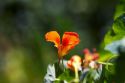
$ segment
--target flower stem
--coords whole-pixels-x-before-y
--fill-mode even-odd
[[[78,65],[74,64],[75,74],[75,81],[74,79],[75,83],[79,83],[79,78],[77,66]]]
[[[110,66],[114,65],[112,63],[104,62],[97,62],[104,65],[112,65]]]

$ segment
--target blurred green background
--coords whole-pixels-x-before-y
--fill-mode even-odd
[[[44,38],[45,33],[49,31],[54,30],[58,31],[62,36],[65,31],[72,31],[77,32],[80,36],[81,43],[78,45],[69,53],[67,58],[74,54],[78,54],[82,56],[83,56],[82,51],[85,48],[98,48],[100,44],[103,39],[104,35],[110,27],[112,25],[114,12],[117,2],[116,0],[0,0],[0,83],[42,83],[44,76],[46,72],[47,65],[54,62],[57,58],[57,52],[56,48],[54,48],[53,44],[46,42]]]

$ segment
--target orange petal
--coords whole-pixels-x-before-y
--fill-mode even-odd
[[[60,44],[60,38],[59,34],[55,31],[51,31],[47,33],[46,32],[45,37],[46,41],[49,41],[54,43],[55,45],[54,46],[58,48]]]
[[[66,53],[71,49],[75,47],[73,46],[75,46],[80,42],[79,35],[77,33],[73,32],[65,32],[62,39],[62,52],[66,52]]]
[[[71,67],[73,67],[71,62],[70,59],[67,63],[67,67],[71,69],[73,68]]]
[[[84,54],[85,61],[89,62],[90,61],[92,60],[92,53],[88,50],[90,49],[85,48],[83,51],[83,52],[85,55]]]
[[[88,48],[85,48],[83,51],[84,54],[91,54]]]
[[[99,58],[99,53],[96,52],[96,49],[93,50],[93,53],[90,52],[89,49],[88,50],[87,48],[83,50],[83,52],[85,55],[85,61],[89,61],[96,60]]]
[[[93,53],[93,57],[92,60],[96,60],[99,59],[99,53]]]

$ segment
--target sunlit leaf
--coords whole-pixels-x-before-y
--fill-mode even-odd
[[[113,24],[112,28],[106,35],[104,39],[104,41],[105,45],[106,45],[113,42],[113,41],[120,40],[125,37],[125,13],[124,13],[116,19],[115,20]]]

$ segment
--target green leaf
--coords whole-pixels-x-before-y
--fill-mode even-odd
[[[99,56],[98,62],[104,62],[108,61],[113,58],[115,58],[115,55],[116,57],[118,56],[114,54],[108,51],[102,50],[100,53],[100,58]]]
[[[56,82],[54,83],[59,83],[63,81],[67,81],[68,83],[72,81],[73,81],[73,80],[75,77],[75,73],[72,71],[67,69],[57,78],[60,80],[56,80]]]
[[[104,39],[104,43],[106,47],[107,44],[114,42],[112,41],[120,40],[125,37],[125,13],[124,13],[116,19],[115,20],[113,24],[112,28],[106,35]]]
[[[117,5],[116,10],[114,17],[114,19],[115,19],[121,15],[121,14],[125,13],[125,0],[120,0],[119,4]]]
[[[115,73],[115,66],[105,66],[103,70],[104,70],[104,74],[103,72],[106,82],[107,80],[107,83],[110,83],[114,81],[114,78],[113,80]],[[107,67],[108,67],[108,68],[107,69]]]
[[[104,41],[104,46],[106,46],[108,44],[112,43],[113,41],[120,40],[125,37],[125,0],[120,0],[120,1],[116,7],[115,15],[114,16],[114,20],[111,30],[109,30],[105,36]]]
[[[125,30],[125,13],[122,14],[122,15],[117,18],[114,22],[113,27],[114,33],[120,35],[118,34],[124,35],[125,33],[124,34]]]

